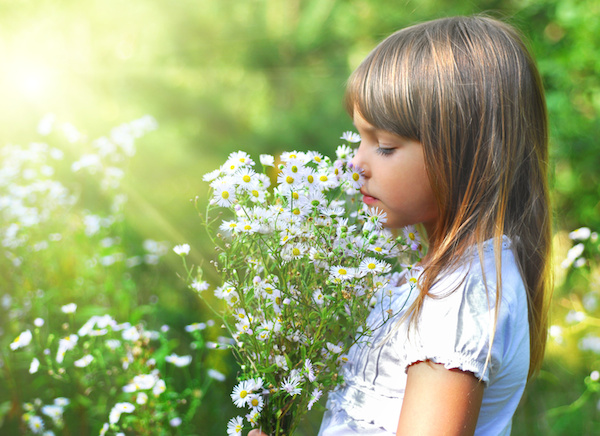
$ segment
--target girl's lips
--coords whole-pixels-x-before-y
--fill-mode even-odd
[[[363,195],[363,202],[368,205],[370,205],[376,202],[377,200],[378,199],[374,197],[367,194],[363,192],[361,192]]]

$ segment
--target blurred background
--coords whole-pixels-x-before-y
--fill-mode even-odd
[[[128,0],[3,0],[0,5],[0,144],[3,148],[2,198],[15,194],[11,187],[33,176],[11,174],[10,147],[41,143],[65,153],[52,174],[75,197],[52,216],[27,226],[9,210],[10,202],[0,202],[5,256],[0,256],[1,338],[3,349],[38,317],[46,319],[48,341],[52,330],[70,330],[94,314],[108,313],[120,321],[141,322],[150,327],[168,326],[173,337],[169,350],[186,346],[185,326],[212,316],[179,276],[183,273],[181,259],[170,250],[176,244],[189,243],[192,247],[187,263],[206,264],[214,253],[191,200],[198,196],[198,210],[204,209],[208,189],[201,176],[219,166],[232,151],[243,150],[253,155],[297,149],[333,154],[341,133],[353,127],[341,104],[345,80],[366,54],[384,37],[403,26],[443,16],[486,12],[509,21],[527,35],[546,87],[551,130],[551,181],[555,220],[556,287],[552,319],[553,329],[544,370],[529,389],[514,421],[514,435],[551,435],[600,434],[600,395],[595,371],[600,370],[599,272],[592,258],[598,250],[592,236],[583,249],[591,260],[579,262],[579,268],[560,268],[572,243],[567,233],[582,226],[600,231],[600,148],[596,140],[600,135],[600,3],[596,0],[402,0]],[[40,374],[28,374],[29,361],[6,349],[1,355],[0,394],[0,434],[21,434],[29,431],[22,421],[22,404],[50,391],[57,397],[64,388],[74,396],[84,396],[80,388],[67,383],[58,388]],[[226,374],[228,379],[202,392],[202,405],[190,420],[187,434],[224,434],[227,421],[237,413],[228,397],[235,378],[235,366],[225,351],[211,351],[198,366],[207,365]],[[147,116],[157,122],[137,135],[135,155],[124,148],[112,165],[120,170],[117,182],[107,189],[87,163],[85,173],[64,162],[81,162],[114,127]],[[93,414],[73,407],[62,428],[64,434],[97,434],[103,422]],[[315,435],[322,411],[312,412],[300,434]],[[109,219],[92,235],[84,217],[92,215]],[[47,234],[63,234],[61,243],[33,246]],[[20,245],[5,242],[9,228],[23,232]],[[67,320],[60,306],[76,301],[78,311]]]

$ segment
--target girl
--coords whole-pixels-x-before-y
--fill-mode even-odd
[[[545,348],[549,282],[550,223],[547,181],[547,119],[542,85],[534,61],[514,28],[486,16],[444,18],[400,30],[380,43],[349,78],[345,103],[362,138],[353,163],[364,171],[363,202],[387,212],[387,226],[396,227],[422,223],[430,244],[425,259],[402,278],[393,298],[397,316],[374,333],[369,343],[353,345],[342,373],[346,382],[330,395],[319,435],[510,435],[511,421],[528,379],[539,369]],[[382,315],[375,309],[368,320],[375,325]],[[417,280],[417,288],[411,292],[410,277]]]

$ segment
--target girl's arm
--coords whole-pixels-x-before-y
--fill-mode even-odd
[[[406,388],[396,435],[400,436],[413,435],[459,436],[474,435],[484,390],[484,384],[471,373],[455,369],[448,370],[441,364],[437,364],[430,361],[416,362],[408,368]]]

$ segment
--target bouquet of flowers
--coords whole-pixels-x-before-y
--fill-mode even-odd
[[[213,293],[223,302],[222,308],[215,310],[232,336],[232,349],[240,365],[239,383],[234,388],[231,396],[235,406],[246,409],[245,419],[248,424],[274,436],[291,434],[306,411],[310,410],[323,394],[343,381],[337,371],[348,349],[356,341],[367,340],[374,326],[367,326],[366,319],[371,310],[379,309],[391,316],[389,301],[397,279],[394,267],[402,253],[419,257],[420,249],[414,228],[398,237],[382,227],[387,215],[380,210],[365,208],[357,195],[362,184],[362,171],[351,164],[354,152],[349,143],[360,140],[357,134],[346,132],[342,137],[348,143],[338,146],[334,160],[315,152],[283,152],[276,167],[274,156],[260,155],[263,172],[256,172],[254,160],[243,151],[232,153],[224,165],[203,177],[210,183],[212,195],[206,214],[206,224],[219,254],[213,263],[223,280]],[[199,292],[206,288],[201,269],[188,269],[189,286]],[[244,426],[244,417],[238,416],[228,421],[228,435],[240,435]],[[267,171],[277,169],[277,185],[273,188]],[[190,246],[177,246],[175,251],[185,255]]]

